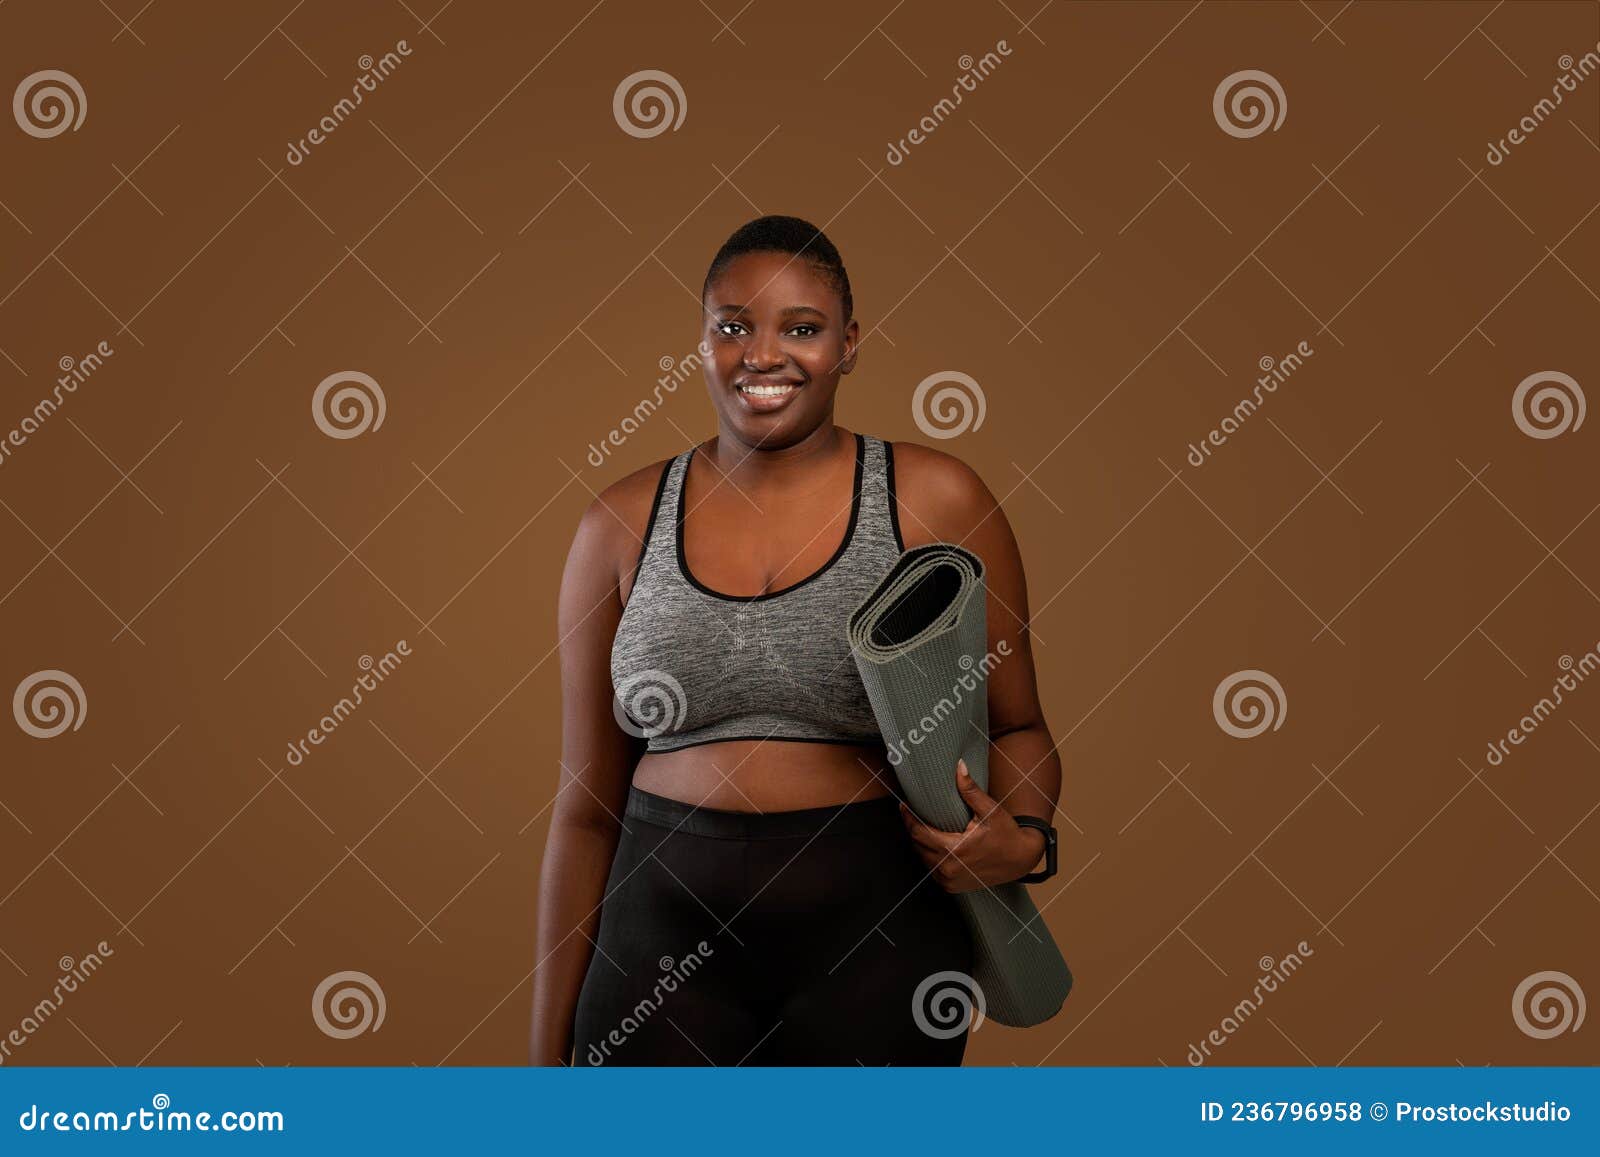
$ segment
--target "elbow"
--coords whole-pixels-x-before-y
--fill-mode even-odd
[[[1041,716],[1030,720],[1009,722],[991,730],[989,734],[992,743],[1002,738],[1024,732],[1037,732],[1041,737],[1048,738],[1049,734],[1045,723]]]

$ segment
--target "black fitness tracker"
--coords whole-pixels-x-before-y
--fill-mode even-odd
[[[1022,876],[1015,882],[1024,883],[1037,883],[1054,876],[1057,871],[1057,830],[1042,818],[1026,815],[1012,815],[1013,820],[1020,826],[1033,828],[1040,831],[1045,837],[1045,868]]]

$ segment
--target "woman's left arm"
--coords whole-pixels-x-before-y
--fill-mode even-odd
[[[897,498],[903,539],[908,547],[939,541],[960,544],[982,558],[986,573],[988,650],[993,659],[986,684],[990,734],[988,791],[979,788],[960,763],[951,773],[974,815],[964,831],[948,833],[922,823],[902,805],[902,815],[922,857],[946,891],[967,891],[1012,881],[1032,870],[1044,852],[1044,834],[1014,822],[1013,815],[1034,815],[1052,823],[1062,781],[1061,765],[1039,701],[1031,644],[1026,580],[1019,548],[1002,508],[976,472],[953,456],[920,445],[896,442],[894,447]]]

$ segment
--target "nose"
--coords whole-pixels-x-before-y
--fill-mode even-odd
[[[781,366],[786,358],[773,334],[759,335],[753,337],[743,352],[742,359],[745,368],[753,372],[768,372]]]

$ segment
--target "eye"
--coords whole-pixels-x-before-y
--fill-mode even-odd
[[[720,323],[716,326],[717,332],[726,336],[739,336],[733,330],[735,327],[740,330],[744,329],[743,324],[735,320],[729,320]]]
[[[805,337],[813,336],[820,331],[819,327],[811,323],[800,323],[793,327],[792,332],[797,332],[803,330],[810,332],[798,334]]]

